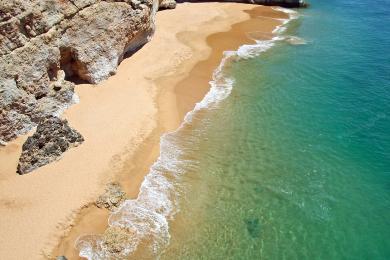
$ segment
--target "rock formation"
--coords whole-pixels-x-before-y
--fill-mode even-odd
[[[107,187],[105,193],[98,198],[96,202],[96,206],[100,208],[105,208],[111,211],[113,211],[119,207],[126,198],[126,193],[122,191],[121,186],[117,183],[110,183]]]
[[[126,254],[135,242],[135,238],[137,235],[136,231],[130,228],[120,227],[109,227],[105,232],[102,238],[102,247],[104,247],[110,255],[110,256],[115,256],[109,259],[127,259]]]
[[[76,146],[84,141],[83,137],[76,131],[68,126],[67,121],[59,119],[58,117],[49,116],[45,118],[38,124],[36,132],[30,137],[27,140],[23,145],[22,152],[17,169],[18,174],[26,174],[37,168],[47,164],[59,158],[61,154],[70,148]]]
[[[72,103],[74,86],[72,82],[85,81],[92,83],[97,83],[113,74],[125,53],[133,51],[148,41],[154,32],[154,14],[158,6],[158,0],[10,0],[0,0],[0,143],[3,144],[26,132],[48,115],[56,115]]]
[[[159,5],[159,9],[161,10],[164,9],[172,9],[176,8],[176,1],[174,0],[162,0]]]

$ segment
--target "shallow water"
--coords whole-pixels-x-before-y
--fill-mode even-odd
[[[294,36],[293,41],[278,41],[272,49],[255,57],[237,60],[224,68],[225,76],[234,81],[230,95],[218,105],[196,114],[188,128],[175,139],[181,149],[182,174],[177,184],[180,188],[180,211],[170,223],[170,244],[160,258],[165,259],[390,259],[390,30],[390,1],[313,0],[311,8],[300,12],[302,17],[292,23],[284,34]]]

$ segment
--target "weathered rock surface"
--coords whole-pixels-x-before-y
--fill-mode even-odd
[[[129,249],[133,248],[135,243],[136,243],[136,239],[135,239],[137,235],[136,231],[129,228],[115,226],[113,227],[109,227],[105,232],[102,239],[102,245],[110,256],[115,256],[115,258],[109,258],[112,259],[127,259],[126,254]]]
[[[76,146],[84,141],[83,137],[76,131],[68,126],[67,121],[59,119],[58,117],[48,116],[38,124],[36,132],[30,137],[27,140],[23,145],[22,152],[17,169],[18,174],[26,174],[37,168],[47,164],[59,158],[62,154],[64,152],[70,148]]]
[[[0,143],[4,144],[19,135],[25,133],[47,116],[58,114],[74,100],[74,81],[86,81],[92,83],[97,83],[113,74],[125,53],[138,48],[149,40],[154,30],[154,14],[158,6],[158,0],[0,0]]]
[[[159,9],[161,10],[166,9],[172,9],[176,8],[176,1],[174,0],[162,0],[159,5]]]
[[[105,192],[103,195],[99,196],[96,202],[96,206],[100,208],[105,208],[111,211],[113,211],[117,209],[122,203],[126,198],[126,193],[122,191],[121,186],[117,183],[110,183],[107,187]]]

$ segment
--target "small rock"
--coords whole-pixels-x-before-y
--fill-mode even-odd
[[[67,121],[53,116],[47,116],[43,121],[38,124],[36,132],[32,136],[28,137],[22,148],[22,153],[20,157],[17,172],[20,174],[25,174],[30,172],[37,168],[47,164],[57,159],[68,149],[78,145],[84,141],[83,137],[75,130],[68,126]]]
[[[131,245],[134,243],[134,238],[136,234],[135,230],[123,228],[121,227],[117,227],[113,226],[115,227],[109,227],[105,232],[103,236],[103,243],[102,243],[105,249],[109,252],[114,255],[117,255],[116,259],[123,259],[123,258],[119,256]]]
[[[176,1],[174,0],[164,0],[160,3],[159,8],[160,10],[167,9],[175,9],[176,7]]]
[[[59,256],[55,259],[58,260],[69,260],[64,256]]]
[[[136,0],[131,0],[131,5],[134,9],[138,9],[141,3],[140,1]]]
[[[260,236],[260,232],[261,228],[259,219],[257,218],[252,218],[254,219],[249,219],[245,220],[246,225],[247,227],[248,233],[249,233],[251,237],[256,238]]]
[[[100,196],[99,197],[96,201],[96,206],[100,208],[105,208],[111,211],[113,211],[119,207],[126,198],[126,193],[122,191],[120,184],[116,183],[110,183],[107,187],[104,194]]]

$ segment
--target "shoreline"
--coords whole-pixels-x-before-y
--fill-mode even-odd
[[[255,5],[240,10],[248,15],[246,20],[230,24],[230,30],[215,32],[207,35],[203,49],[210,48],[210,52],[206,58],[200,59],[196,62],[184,61],[180,64],[191,68],[185,69],[187,76],[182,79],[176,75],[163,76],[154,81],[163,92],[157,95],[159,118],[158,128],[151,138],[136,153],[132,161],[141,166],[131,172],[135,174],[143,173],[141,182],[137,182],[135,191],[128,188],[134,185],[134,176],[124,176],[119,181],[131,199],[135,199],[138,195],[140,186],[144,177],[148,172],[151,166],[156,160],[159,155],[160,141],[160,137],[167,132],[172,132],[182,125],[184,116],[193,109],[194,105],[202,100],[210,88],[209,82],[212,78],[213,73],[220,63],[223,57],[223,52],[227,50],[235,50],[240,46],[244,44],[252,44],[256,42],[247,37],[247,32],[256,28],[258,29],[258,21],[254,21],[259,13],[263,14],[269,7]],[[72,244],[69,241],[75,242],[77,238],[84,233],[78,230],[75,232],[71,231],[71,236],[61,243],[53,255],[70,255],[73,260],[77,256],[78,251],[70,248]],[[193,39],[198,38],[198,33],[187,31],[176,34],[176,37],[183,43],[188,46],[193,45]],[[271,36],[276,27],[283,24],[279,21],[274,19],[261,28]],[[93,234],[102,234],[108,226],[108,222],[100,223],[95,223],[96,227]],[[83,216],[84,222],[93,222],[94,218],[99,210],[95,209],[95,214],[90,212]],[[273,14],[272,18],[284,19],[288,19],[288,15],[274,10],[272,10]],[[201,46],[193,47],[192,52],[194,53]],[[150,154],[145,163],[144,159],[144,154]],[[264,19],[268,20],[271,18],[266,16],[260,16]],[[176,108],[179,114],[174,116]],[[232,40],[232,33],[236,37]]]
[[[16,189],[25,192],[29,195],[9,199],[4,196],[0,206],[1,222],[10,224],[3,235],[1,253],[8,259],[19,259],[27,256],[32,259],[64,255],[73,259],[76,250],[72,249],[74,240],[81,234],[102,232],[107,225],[108,210],[96,209],[93,203],[96,197],[102,193],[107,183],[115,180],[120,182],[130,198],[137,197],[142,180],[159,154],[159,141],[162,133],[175,130],[181,123],[183,116],[193,108],[194,104],[202,99],[209,89],[208,81],[220,61],[223,47],[213,49],[212,44],[222,44],[217,40],[222,38],[218,33],[229,33],[236,24],[249,20],[249,11],[258,8],[277,13],[270,8],[255,5],[227,3],[178,4],[178,9],[159,12],[157,16],[157,31],[155,37],[139,51],[121,63],[116,74],[96,87],[88,85],[78,85],[76,91],[80,97],[80,103],[73,106],[63,114],[71,126],[79,130],[87,138],[86,143],[67,152],[60,161],[41,168],[25,176],[12,176],[12,165],[16,163],[21,146],[26,136],[19,138],[0,152],[0,158],[5,162],[0,170],[5,170],[6,174],[0,176],[0,184],[2,188],[8,184],[9,188],[2,190],[1,195],[6,195],[8,189]],[[151,49],[156,54],[157,50],[171,47],[167,41],[175,42],[180,50],[160,53],[158,57],[144,58]],[[194,11],[194,24],[183,25],[172,28],[166,28],[182,21],[189,11]],[[113,124],[111,128],[119,127],[115,130],[97,131],[108,124]],[[155,59],[168,60],[168,64],[151,64]],[[42,216],[42,210],[52,208],[49,216]],[[27,245],[24,250],[15,250],[20,243]],[[137,72],[137,67],[141,75],[128,76],[133,70]],[[16,234],[12,241],[12,233],[19,224]],[[35,226],[35,230],[29,230],[31,221]],[[148,72],[142,72],[143,66],[148,66]],[[123,116],[123,111],[130,111],[129,115]],[[26,214],[32,218],[24,222]],[[31,233],[23,237],[25,230]],[[236,28],[237,31],[246,32],[241,28]],[[167,32],[173,28],[177,33]],[[132,101],[136,103],[131,106],[127,105]],[[215,34],[215,40],[208,38]],[[177,60],[169,59],[169,54]],[[245,43],[237,41],[238,46]],[[143,113],[139,114],[141,104]],[[104,158],[95,155],[104,154]],[[194,82],[194,77],[201,80]],[[109,142],[99,140],[106,138]],[[172,14],[178,14],[175,19]],[[205,31],[199,32],[199,27]],[[109,113],[104,108],[110,108]],[[74,186],[68,188],[66,184]],[[206,9],[209,13],[203,14]],[[23,178],[22,184],[18,183]]]

